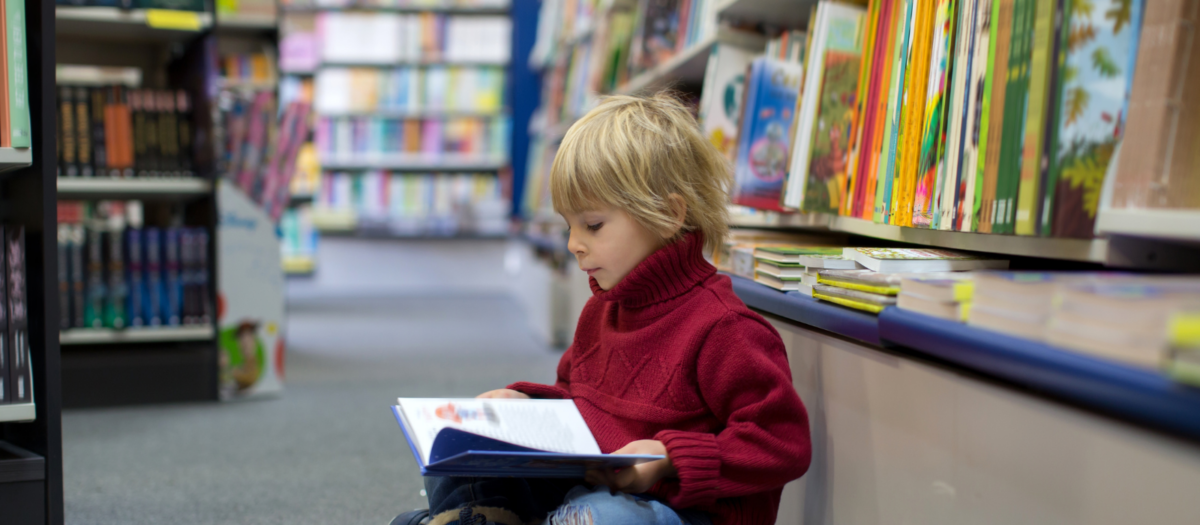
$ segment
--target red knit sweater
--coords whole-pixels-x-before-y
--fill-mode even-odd
[[[731,282],[702,257],[703,239],[697,234],[692,234],[653,253],[612,289],[604,292],[592,279],[593,296],[583,309],[573,343],[559,362],[555,386],[521,382],[508,386],[533,397],[573,399],[605,454],[638,439],[655,439],[664,443],[679,479],[663,480],[650,491],[676,508],[699,508],[713,513],[715,525],[771,525],[775,521],[783,485],[806,472],[812,456],[807,414],[792,384],[789,366],[780,336],[763,318],[749,310],[733,292]]]

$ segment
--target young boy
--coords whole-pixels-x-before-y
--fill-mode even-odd
[[[563,524],[770,525],[775,521],[783,485],[805,473],[810,462],[811,445],[806,412],[791,383],[790,370],[780,336],[763,318],[749,310],[732,291],[731,283],[703,258],[704,249],[718,247],[727,233],[727,191],[732,179],[725,159],[704,138],[689,111],[672,97],[609,97],[568,130],[552,167],[550,183],[554,205],[571,226],[568,247],[589,277],[593,294],[579,318],[574,341],[561,359],[554,386],[521,382],[479,397],[573,399],[605,454],[663,454],[667,458],[616,471],[590,471],[585,480],[539,480],[496,478],[426,478],[433,524]],[[397,517],[397,524],[421,523],[422,514]]]

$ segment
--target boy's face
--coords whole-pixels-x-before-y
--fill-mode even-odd
[[[623,210],[607,207],[600,209],[564,215],[570,227],[568,248],[577,258],[580,268],[594,278],[602,289],[609,290],[615,286],[641,262],[664,244],[664,239],[644,227]]]

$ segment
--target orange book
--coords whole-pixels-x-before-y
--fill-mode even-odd
[[[933,26],[936,2],[918,2],[914,29],[912,50],[909,58],[909,71],[906,75],[905,106],[902,123],[902,143],[898,145],[899,162],[897,164],[891,211],[890,224],[905,226],[912,226],[912,207],[921,137],[921,131],[924,121],[924,113],[929,64],[929,56],[932,44]]]
[[[409,119],[404,122],[404,151],[407,153],[419,153],[421,149],[421,120]]]
[[[888,7],[886,16],[882,21],[885,25],[882,38],[876,40],[883,43],[878,45],[881,52],[877,57],[881,64],[881,73],[877,81],[877,93],[873,105],[867,110],[875,112],[877,123],[872,127],[867,146],[869,153],[867,164],[866,186],[858,216],[864,219],[874,220],[874,202],[877,192],[879,164],[884,156],[882,150],[888,101],[887,90],[891,80],[893,62],[892,58],[897,38],[894,30],[901,11],[896,0],[884,0]]]

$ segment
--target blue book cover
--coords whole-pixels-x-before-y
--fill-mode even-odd
[[[582,478],[588,469],[619,468],[666,458],[658,455],[619,455],[603,454],[572,400],[449,399],[401,398],[398,405],[392,407],[393,413],[409,444],[423,476],[538,477]]]
[[[164,310],[163,316],[164,324],[171,326],[177,326],[181,324],[182,291],[182,282],[180,274],[180,256],[181,230],[177,228],[171,228],[165,231],[164,242],[163,272],[165,293],[163,306]]]
[[[746,85],[747,92],[741,127],[739,131],[733,200],[735,204],[766,210],[782,210],[780,203],[788,166],[788,156],[791,139],[790,135],[803,69],[802,65],[764,58],[760,58],[752,62]]]
[[[126,310],[129,317],[129,327],[141,327],[146,325],[143,303],[148,292],[145,287],[142,243],[143,233],[141,229],[130,228],[125,231],[125,237],[126,263],[125,267],[128,290]]]
[[[143,233],[143,241],[144,287],[145,293],[142,304],[144,321],[147,326],[162,326],[162,299],[164,292],[161,274],[162,269],[161,260],[161,231],[156,228],[144,228]]]

